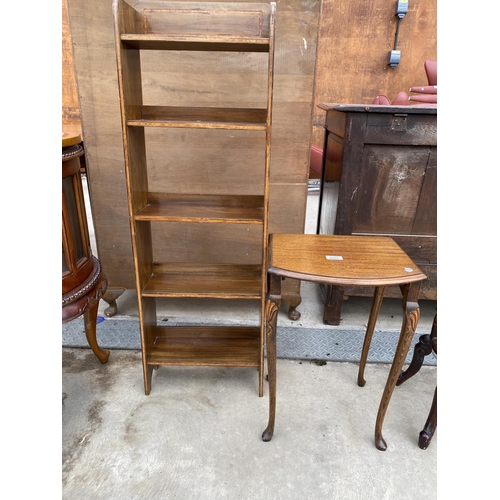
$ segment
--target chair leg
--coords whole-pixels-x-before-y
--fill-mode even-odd
[[[432,438],[437,427],[437,387],[436,387],[430,412],[428,416],[427,420],[423,429],[419,435],[418,445],[421,449],[425,450],[429,445]]]
[[[423,363],[425,356],[429,355],[432,351],[431,337],[429,334],[425,334],[419,337],[419,341],[415,346],[412,359],[410,365],[406,370],[401,372],[397,381],[396,385],[399,386],[414,375],[419,371]]]
[[[419,342],[415,346],[412,360],[406,371],[402,371],[396,384],[398,386],[400,385],[417,373],[420,369],[423,363],[424,357],[428,355],[433,351],[437,354],[437,313],[435,314],[430,335],[428,334],[423,335],[419,338]]]
[[[84,313],[84,325],[86,337],[90,347],[100,362],[103,364],[107,363],[110,355],[110,351],[102,349],[98,344],[96,336],[96,324],[98,308],[98,301],[88,309]]]

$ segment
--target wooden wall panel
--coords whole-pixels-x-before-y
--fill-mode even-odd
[[[62,0],[62,125],[81,126],[81,121],[75,71],[71,35],[70,31],[68,13],[66,0]]]
[[[89,183],[98,254],[112,288],[135,288],[126,192],[111,1],[95,0],[67,0],[79,95]],[[270,229],[302,233],[305,221],[317,38],[320,9],[320,0],[277,0],[274,101],[271,160],[270,213]],[[260,54],[247,54],[242,61],[230,54],[217,62],[214,70],[214,56],[206,53],[200,61],[184,53],[181,59],[166,55],[159,67],[148,54],[144,55],[146,100],[165,99],[163,91],[167,90],[167,100],[189,99],[189,106],[208,99],[229,103],[231,91],[240,89],[249,101],[257,97],[254,87],[264,81],[266,59],[259,60]],[[149,182],[158,182],[154,170],[171,169],[171,190],[187,191],[201,181],[173,167],[176,163],[190,166],[202,147],[212,160],[217,153],[210,147],[210,131],[196,133],[196,143],[190,142],[187,131],[169,131],[168,138],[160,138],[161,132],[147,132],[154,137],[148,154],[155,165]],[[214,190],[224,190],[237,180],[236,191],[252,193],[259,172],[252,154],[262,155],[259,134],[236,134],[227,140],[232,146],[223,153],[227,156],[209,176]],[[224,252],[220,253],[220,241],[215,243],[207,236],[205,253],[223,260]],[[236,256],[231,244],[231,235],[219,235],[227,240],[227,260]],[[168,92],[170,85],[181,81],[185,87],[183,97],[175,91]],[[186,251],[179,240],[168,244],[163,250]],[[168,159],[161,154],[160,140],[166,140],[170,146]],[[166,79],[159,77],[158,70],[167,67],[171,72]],[[154,237],[160,247],[165,243],[165,236],[157,232]],[[237,174],[229,168],[229,162],[237,159]],[[250,79],[248,74],[255,71],[262,74]],[[298,292],[298,285],[291,283],[288,287]],[[243,239],[249,235],[239,234],[233,238]],[[253,258],[254,248],[248,254]],[[167,187],[159,182],[158,188]]]
[[[262,181],[264,177],[265,145],[265,132],[259,132],[192,129],[151,129],[146,130],[147,153],[149,169],[148,179],[150,190],[169,193],[183,193],[204,192],[212,194],[242,194],[255,195],[262,194]]]
[[[398,50],[401,50],[401,61],[395,69],[388,66],[388,53],[394,46],[397,18],[395,14],[395,0],[322,0],[321,18],[319,31],[314,99],[313,144],[323,148],[325,112],[316,107],[320,102],[370,104],[378,94],[385,94],[392,100],[400,90],[408,91],[410,86],[428,84],[423,64],[425,59],[437,59],[437,0],[408,0],[408,12],[400,23]]]

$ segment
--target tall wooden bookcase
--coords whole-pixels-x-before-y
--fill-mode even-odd
[[[150,393],[153,368],[161,365],[258,367],[259,373],[259,396],[263,394],[264,337],[266,277],[265,260],[267,249],[270,151],[273,87],[274,41],[276,4],[141,1],[130,5],[123,0],[113,0],[113,11],[127,187],[141,338],[145,393]],[[206,191],[176,192],[175,185],[164,191],[150,190],[148,140],[148,128],[161,129],[167,133],[173,129],[213,129],[215,137],[225,131],[244,131],[263,134],[263,169],[258,194],[237,192],[220,194],[210,184]],[[194,51],[202,57],[209,52],[230,53],[241,55],[254,52],[268,53],[266,79],[262,87],[264,107],[185,106],[185,101],[145,104],[141,57],[144,50],[161,57],[161,51]],[[236,227],[247,227],[258,234],[259,262],[207,262],[191,261],[186,247],[184,260],[155,257],[154,232],[155,225],[187,227],[184,231],[173,231],[173,237],[196,233],[195,227],[204,226],[203,237],[212,231],[215,236]],[[260,301],[258,323],[247,326],[231,325],[164,326],[157,316],[157,299],[184,298]],[[200,178],[205,178],[209,167],[200,156],[198,168]],[[235,168],[245,168],[246,160],[243,156]],[[201,237],[194,245],[204,246]],[[221,141],[221,158],[225,144]]]

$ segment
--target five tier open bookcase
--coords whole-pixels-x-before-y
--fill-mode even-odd
[[[264,336],[266,277],[265,261],[267,249],[270,151],[273,87],[274,40],[276,4],[245,3],[140,1],[130,5],[123,0],[113,0],[113,11],[127,188],[141,337],[145,393],[150,394],[153,369],[161,365],[255,367],[259,370],[259,396],[263,393]],[[258,194],[243,194],[236,189],[234,194],[218,194],[207,188],[207,192],[175,192],[175,186],[164,192],[149,188],[148,128],[161,128],[167,132],[173,129],[212,129],[214,134],[230,131],[246,131],[264,134],[262,157],[264,164]],[[248,53],[257,52],[266,53],[267,77],[262,87],[264,107],[186,106],[176,101],[145,106],[141,58],[145,50],[150,58],[164,51],[197,52],[202,57],[209,52],[231,53],[243,57]],[[179,225],[199,226],[220,231],[220,227],[249,226],[259,237],[260,263],[241,262],[213,263],[191,261],[188,250],[183,261],[156,258],[153,233],[156,224],[172,227]],[[251,325],[190,325],[164,326],[158,317],[156,300],[183,298],[257,301],[260,305],[258,322]],[[200,157],[199,166],[200,179],[204,178],[208,167]],[[244,168],[247,159],[243,158],[234,168]]]

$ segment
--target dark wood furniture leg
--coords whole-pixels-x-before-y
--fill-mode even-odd
[[[418,299],[421,283],[418,282],[405,285],[401,287],[403,292],[403,307],[404,315],[402,327],[394,358],[382,396],[377,416],[375,428],[375,445],[379,450],[384,451],[388,448],[382,434],[382,427],[389,403],[413,338],[420,315],[420,311]]]
[[[424,335],[420,336],[419,341],[415,346],[412,359],[410,364],[407,369],[401,372],[396,385],[399,386],[407,380],[415,375],[420,369],[423,364],[424,358],[432,352],[431,340],[429,333]]]
[[[363,387],[366,382],[364,378],[364,372],[374,330],[380,309],[383,298],[385,287],[381,286],[382,287],[375,287],[375,289],[368,323],[363,345],[358,374],[358,386]]]
[[[326,296],[324,304],[323,320],[324,324],[336,326],[340,325],[341,313],[344,292],[342,287],[330,285],[326,285]]]
[[[124,292],[126,290],[123,288],[108,288],[102,299],[104,301],[110,306],[104,310],[104,314],[109,317],[116,315],[118,311],[118,307],[116,301]]]
[[[423,429],[419,435],[418,445],[421,449],[426,450],[432,438],[437,427],[437,386],[435,390],[430,412],[427,419]]]
[[[282,294],[282,300],[289,306],[288,315],[289,319],[293,321],[299,320],[301,316],[301,313],[295,309],[301,304],[302,299],[300,294]]]
[[[266,303],[266,336],[267,358],[269,389],[269,418],[268,425],[262,435],[262,441],[269,442],[272,438],[275,424],[276,402],[276,342],[277,320],[278,312],[281,302],[281,277],[273,274],[268,274],[269,291]]]
[[[419,341],[415,346],[412,360],[408,368],[400,373],[397,383],[397,386],[399,386],[418,372],[423,364],[423,359],[433,351],[433,344],[436,344],[437,334],[437,315],[435,315],[432,326],[431,333],[420,336]]]
[[[432,329],[430,334],[422,335],[415,347],[412,360],[407,370],[401,372],[396,385],[400,385],[417,373],[422,366],[424,358],[433,351],[437,354],[437,313],[434,318]],[[428,447],[437,427],[437,388],[436,386],[430,411],[423,429],[419,435],[418,446],[424,450]]]

